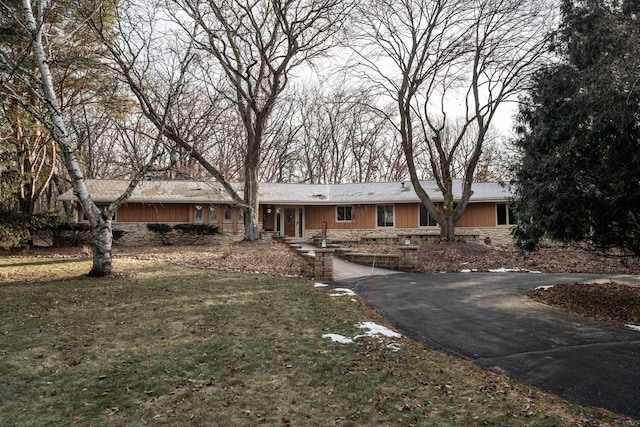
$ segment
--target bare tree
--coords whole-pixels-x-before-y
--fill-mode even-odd
[[[225,95],[237,110],[241,119],[245,138],[243,169],[244,173],[244,192],[243,199],[245,239],[254,240],[258,238],[258,179],[266,127],[277,102],[290,79],[292,70],[316,58],[323,56],[335,43],[334,39],[343,22],[349,7],[348,2],[340,0],[302,0],[298,1],[282,0],[233,0],[222,2],[211,0],[174,0],[179,18],[178,23],[191,34],[196,34],[195,41],[200,52],[208,54],[220,67],[227,85]],[[196,32],[192,30],[191,24],[196,24]]]
[[[454,240],[455,224],[465,210],[471,196],[475,171],[493,119],[499,106],[514,99],[525,86],[544,52],[548,35],[549,9],[543,2],[528,0],[389,0],[362,3],[354,26],[356,33],[355,51],[358,57],[358,68],[363,71],[368,81],[396,102],[399,118],[395,125],[400,137],[411,181],[423,204],[440,225],[442,240]],[[420,143],[426,148],[430,170],[444,198],[441,211],[421,186],[415,158]],[[466,158],[462,176],[462,194],[455,204],[453,184],[456,160]],[[473,136],[472,147],[463,144]],[[465,147],[468,151],[462,157],[459,151]]]
[[[400,146],[395,138],[387,117],[394,113],[383,107],[373,107],[378,100],[376,95],[359,87],[351,87],[345,83],[322,83],[299,92],[294,103],[295,115],[289,119],[300,125],[295,138],[295,161],[297,172],[296,180],[315,183],[334,182],[358,182],[388,179],[387,174],[394,168],[402,169],[402,162],[397,162],[397,156]]]

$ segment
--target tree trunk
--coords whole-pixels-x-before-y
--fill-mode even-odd
[[[93,263],[92,268],[88,275],[91,277],[102,277],[110,275],[112,272],[112,233],[111,220],[106,220],[101,217],[98,223],[92,228],[92,233],[94,245],[93,250]]]
[[[447,212],[445,211],[444,217],[444,221],[440,225],[440,231],[441,241],[446,242],[455,242],[455,219],[452,211]]]
[[[258,197],[257,168],[256,170],[245,173],[244,198],[247,206],[244,210],[244,240],[251,241],[259,240],[258,209],[259,204]]]
[[[100,210],[92,200],[87,188],[85,180],[67,131],[48,64],[47,54],[42,42],[42,24],[37,26],[30,0],[22,0],[24,14],[27,28],[31,36],[34,52],[39,68],[46,109],[51,122],[49,126],[53,133],[54,137],[60,148],[74,191],[91,223],[94,240],[94,264],[89,275],[95,277],[111,274],[112,268],[111,251],[112,239],[111,220],[105,218]],[[40,20],[44,11],[40,9],[38,15]],[[43,3],[41,2],[37,5],[42,8]]]

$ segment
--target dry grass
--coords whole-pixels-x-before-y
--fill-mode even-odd
[[[352,337],[360,332],[355,323],[380,319],[357,302],[345,297],[334,297],[305,280],[187,268],[164,262],[117,259],[115,269],[128,272],[128,278],[88,279],[81,275],[90,269],[90,260],[59,258],[0,258],[0,321],[0,425],[235,425],[239,426],[268,425],[529,425],[639,425],[621,417],[569,404],[556,397],[425,348],[405,338],[393,340],[400,350],[388,347],[389,339],[361,338],[346,346],[321,337],[332,332]]]

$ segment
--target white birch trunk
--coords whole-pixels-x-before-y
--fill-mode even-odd
[[[42,43],[42,28],[41,23],[36,21],[30,0],[22,0],[23,10],[27,28],[30,34],[34,51],[41,75],[43,89],[46,102],[46,108],[49,116],[54,137],[61,149],[64,159],[66,168],[70,176],[75,195],[80,202],[91,224],[94,244],[93,253],[93,265],[89,275],[96,277],[108,275],[112,272],[112,259],[111,255],[112,235],[110,216],[110,212],[104,214],[92,201],[88,191],[84,177],[71,145],[65,124],[63,120],[59,102],[54,89],[53,80],[48,65],[47,56]],[[42,10],[39,10],[38,18],[42,18]],[[42,1],[38,5],[42,9]]]

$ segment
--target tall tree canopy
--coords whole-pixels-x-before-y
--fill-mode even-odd
[[[93,238],[93,264],[89,276],[102,276],[110,274],[112,270],[111,246],[112,242],[111,220],[119,205],[127,199],[137,184],[151,169],[162,150],[159,137],[152,154],[147,157],[147,162],[136,171],[124,193],[108,206],[103,208],[96,205],[88,191],[81,165],[77,156],[77,144],[69,129],[65,105],[75,99],[81,99],[88,91],[86,85],[96,76],[90,72],[94,67],[74,69],[82,59],[65,56],[65,52],[83,52],[94,33],[86,30],[86,22],[81,18],[103,8],[90,2],[53,1],[32,3],[28,0],[0,2],[2,30],[8,32],[12,37],[0,39],[0,96],[10,101],[15,108],[20,108],[47,130],[51,138],[56,142],[76,195],[89,221]],[[77,97],[65,97],[65,88],[73,79],[78,83],[71,86],[77,89]],[[63,17],[55,20],[60,13]]]
[[[519,220],[514,232],[517,245],[526,250],[536,249],[544,236],[567,243],[584,242],[599,249],[620,248],[640,255],[640,6],[637,0],[614,1],[589,0],[564,0],[562,4],[562,21],[554,47],[560,60],[539,72],[534,85],[520,111],[517,146],[522,150],[522,161],[516,168],[517,189],[515,209]]]
[[[472,182],[498,108],[504,103],[514,99],[527,86],[540,58],[544,55],[550,17],[544,0],[403,0],[385,1],[373,0],[359,3],[358,13],[354,20],[354,54],[359,75],[365,83],[394,101],[398,114],[392,119],[400,140],[411,182],[426,209],[439,224],[443,241],[454,241],[455,222],[461,217],[473,193]],[[427,164],[443,196],[444,202],[438,206],[421,186],[419,172],[420,164]],[[462,179],[463,190],[460,198],[454,202],[454,178],[457,171]],[[420,161],[420,152],[426,153],[426,161]]]

